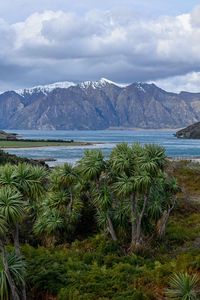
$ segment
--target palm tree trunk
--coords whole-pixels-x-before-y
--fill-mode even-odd
[[[109,215],[109,213],[107,213],[107,214],[108,230],[111,236],[113,241],[117,241],[117,238],[114,228],[112,221]],[[96,182],[96,187],[99,193],[100,189],[100,184],[98,179]]]
[[[136,205],[137,207],[136,200],[136,195],[134,192],[131,197],[131,244],[133,244],[135,240],[136,230],[136,207],[137,209]]]
[[[136,247],[139,246],[141,237],[141,228],[142,218],[143,218],[147,203],[148,199],[148,197],[146,193],[144,196],[144,200],[142,209],[138,217],[137,222],[137,226],[136,224],[137,229],[136,230],[136,234],[135,245]]]
[[[26,294],[26,286],[25,281],[23,281],[22,288],[22,299],[25,300],[27,299]]]
[[[19,241],[19,224],[17,223],[15,227],[14,240],[15,252],[17,256],[21,258],[22,257],[21,252]],[[23,279],[22,288],[22,300],[26,300],[26,287],[25,282]]]
[[[117,237],[113,226],[112,221],[109,215],[107,215],[108,226],[108,230],[110,233],[113,240],[113,241],[117,241]]]
[[[21,257],[21,254],[19,240],[19,224],[17,223],[15,227],[15,231],[13,236],[15,249],[15,252],[18,257]]]
[[[20,300],[14,280],[13,280],[11,275],[10,272],[8,264],[7,255],[6,250],[5,252],[5,248],[3,244],[2,240],[0,240],[0,247],[2,254],[3,264],[5,272],[8,282],[8,284],[9,284],[12,296],[12,300]]]
[[[173,197],[171,206],[167,209],[169,210],[165,210],[162,216],[158,221],[156,225],[156,229],[158,237],[161,239],[164,237],[166,229],[166,227],[170,214],[174,208],[176,201],[176,195],[173,196],[175,197]]]
[[[71,213],[72,208],[73,200],[72,192],[70,189],[70,201],[68,205],[68,208]]]
[[[162,216],[158,221],[156,225],[156,231],[159,239],[162,239],[164,237],[166,229],[166,225],[168,221],[170,213],[170,211],[169,210],[165,210]]]

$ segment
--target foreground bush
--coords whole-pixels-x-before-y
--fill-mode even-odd
[[[131,299],[152,299],[159,300],[164,298],[166,288],[173,273],[179,272],[185,272],[189,269],[191,273],[196,273],[200,268],[200,251],[196,251],[180,254],[177,258],[173,258],[165,254],[159,257],[142,257],[134,254],[128,255],[124,255],[122,249],[115,243],[106,238],[102,235],[98,235],[94,237],[83,241],[76,241],[70,246],[47,249],[43,247],[35,248],[28,246],[23,246],[23,254],[25,255],[27,263],[27,284],[29,288],[28,299],[43,299],[42,294],[51,295],[61,300],[73,299],[80,300],[84,299],[93,300],[111,299],[116,300]],[[160,251],[158,249],[158,256]]]

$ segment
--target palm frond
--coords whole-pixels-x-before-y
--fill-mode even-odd
[[[112,188],[113,190],[118,196],[125,195],[125,196],[130,194],[130,193],[134,192],[136,188],[136,184],[135,177],[132,177],[134,176],[129,177],[125,174],[122,174],[122,175],[118,177],[115,183],[113,183]]]
[[[190,275],[187,273],[177,273],[179,274],[174,274],[170,279],[169,285],[171,286],[167,289],[166,294],[169,298],[169,299],[192,300],[197,300],[199,295],[197,290],[199,281],[199,276],[196,274]]]
[[[17,190],[13,188],[9,187],[2,187],[0,190],[0,214],[3,215],[7,223],[15,224],[16,222],[20,222],[24,216],[25,214],[25,204],[22,200],[22,196],[20,192]]]
[[[30,199],[33,200],[38,199],[45,192],[45,188],[47,179],[47,170],[42,167],[36,166],[32,166],[25,163],[23,163],[16,166],[14,174],[15,181],[15,185],[18,190],[24,195]]]
[[[24,260],[20,257],[15,254],[15,252],[10,252],[12,253],[7,253],[8,268],[15,283],[19,289],[24,282],[24,280],[26,269],[26,264]],[[10,289],[6,273],[4,267],[2,257],[0,257],[0,299],[5,300],[11,299],[10,298]]]
[[[44,233],[46,233],[48,235],[54,234],[57,231],[63,227],[63,219],[61,216],[59,211],[55,209],[49,209],[47,208],[42,214],[38,216],[34,225],[34,233],[37,235],[41,235]]]
[[[8,186],[7,185],[11,186],[15,186],[15,181],[14,174],[15,166],[14,166],[10,164],[6,164],[6,165],[0,167],[0,186],[6,186],[4,185]]]
[[[100,150],[86,150],[83,157],[79,162],[78,167],[77,167],[81,175],[85,177],[86,180],[98,180],[101,174],[105,168],[105,163],[102,151]]]

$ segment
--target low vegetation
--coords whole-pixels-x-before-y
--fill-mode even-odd
[[[5,152],[2,150],[0,150],[0,166],[7,164],[18,165],[16,164],[23,163],[27,163],[32,165],[36,165],[43,166],[46,168],[48,168],[49,167],[45,164],[44,160],[38,160],[30,159],[23,157],[19,157],[13,154],[8,154],[10,153]]]
[[[91,145],[91,143],[74,141],[54,141],[48,140],[50,141],[40,140],[17,140],[1,140],[0,138],[0,148],[24,148],[41,147],[45,147],[56,146],[54,147],[63,146],[76,146]]]
[[[7,160],[0,168],[0,247],[1,251],[0,270],[0,300],[14,299],[95,300],[124,300],[199,299],[200,247],[200,184],[200,164],[188,162],[171,162],[167,160],[164,149],[156,145],[135,145],[119,144],[113,150],[108,160],[104,159],[102,152],[98,150],[87,150],[80,161],[74,166],[68,164],[49,170],[43,167],[22,162],[11,164]]]

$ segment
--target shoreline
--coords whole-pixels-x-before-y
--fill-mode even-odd
[[[155,128],[157,129],[151,128],[146,128],[132,127],[128,128],[124,127],[111,127],[103,130],[102,131],[106,130],[104,131],[110,131],[108,130],[115,131],[167,131],[171,132],[176,131],[182,129],[180,128]]]
[[[200,156],[175,156],[173,157],[171,156],[166,158],[169,159],[171,161],[193,161],[200,162]]]
[[[12,149],[22,149],[37,148],[56,147],[62,147],[85,146],[91,146],[95,144],[102,144],[104,143],[96,142],[78,142],[80,141],[74,142],[59,142],[52,141],[54,142],[49,141],[45,142],[45,141],[23,141],[17,140],[15,141],[0,141],[0,148],[1,150]]]

